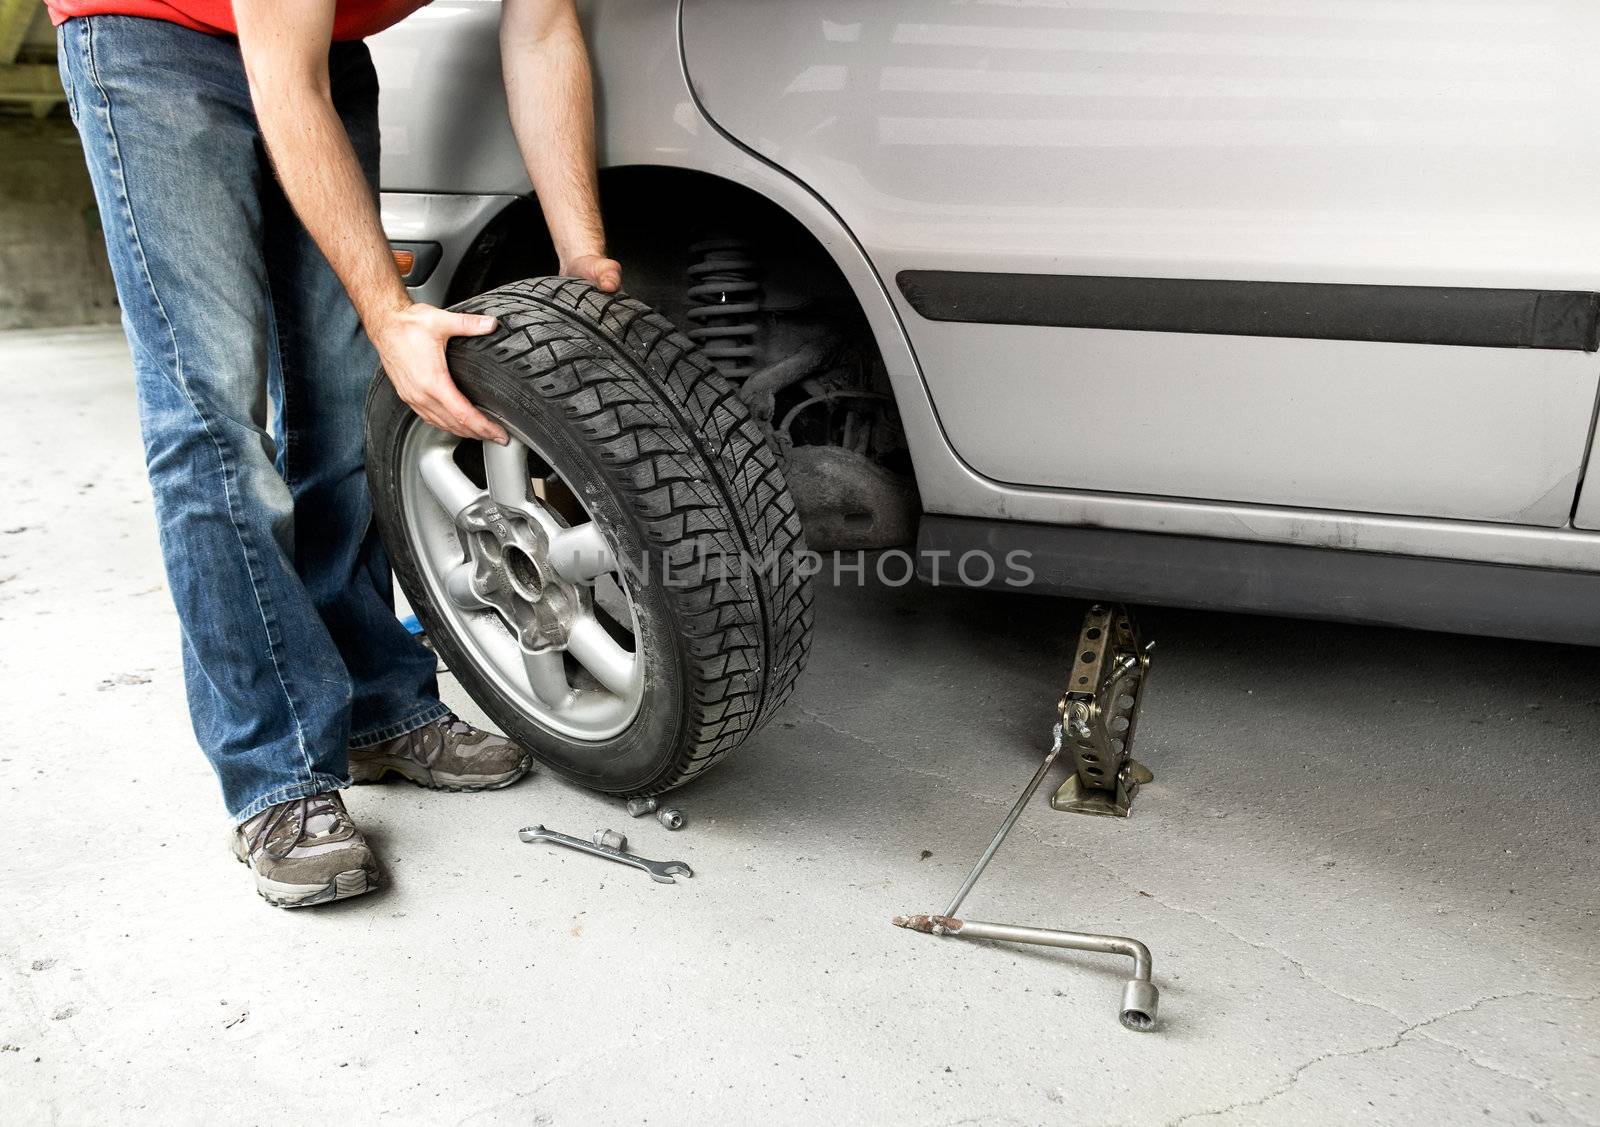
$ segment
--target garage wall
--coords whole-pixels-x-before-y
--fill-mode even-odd
[[[75,132],[67,116],[55,64],[55,39],[46,11],[36,0],[0,0],[0,329],[34,328],[116,321],[118,312],[92,193]]]
[[[0,329],[45,327],[117,321],[119,314],[92,193],[75,131],[61,108],[41,120],[25,114],[0,114]]]

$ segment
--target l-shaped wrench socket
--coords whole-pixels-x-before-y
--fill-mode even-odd
[[[1130,1030],[1144,1032],[1154,1028],[1160,993],[1152,981],[1152,959],[1148,948],[1137,940],[1119,936],[963,920],[954,915],[1000,847],[1061,752],[1063,736],[1062,724],[1056,723],[1051,748],[944,913],[940,915],[897,916],[892,921],[896,926],[935,935],[1012,942],[1123,955],[1134,960],[1134,976],[1125,984],[1119,1016],[1122,1024]]]

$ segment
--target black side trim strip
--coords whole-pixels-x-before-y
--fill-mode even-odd
[[[929,320],[1042,326],[1585,351],[1600,350],[1600,295],[1594,292],[1028,274],[919,270],[904,270],[895,277],[900,290],[915,311]]]
[[[925,580],[1072,597],[1321,619],[1600,646],[1600,573],[1550,570],[1458,560],[1378,554],[1360,551],[1067,526],[1053,526],[924,515],[919,532],[918,575]],[[1028,577],[1021,564],[1034,574],[1028,587],[1009,586]]]

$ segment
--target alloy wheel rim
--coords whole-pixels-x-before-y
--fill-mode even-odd
[[[635,604],[610,541],[576,488],[570,488],[546,454],[526,436],[507,426],[508,445],[463,439],[416,420],[402,442],[401,500],[408,538],[434,606],[481,671],[530,718],[565,737],[587,741],[605,740],[623,731],[637,715],[643,695],[644,659]],[[463,447],[480,447],[484,480],[481,484],[462,467]],[[548,500],[563,489],[584,519],[569,521]]]

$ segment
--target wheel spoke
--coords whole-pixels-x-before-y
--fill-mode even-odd
[[[467,477],[455,463],[452,455],[456,443],[440,432],[441,439],[430,443],[419,459],[417,464],[423,481],[436,500],[453,519],[464,509],[484,495],[483,491]]]
[[[578,662],[604,686],[618,696],[627,697],[632,694],[639,667],[636,655],[623,649],[594,617],[586,614],[578,618],[572,625],[568,640],[568,650]]]
[[[505,446],[492,442],[483,442],[483,455],[489,494],[499,504],[520,509],[528,503],[530,479],[529,475],[528,448],[513,436]]]
[[[454,604],[464,610],[476,610],[483,609],[487,606],[472,589],[471,580],[475,571],[474,563],[466,562],[452,569],[445,577],[446,592]]]
[[[548,706],[554,709],[563,705],[571,691],[566,675],[563,654],[557,650],[539,654],[523,654],[523,662],[529,684],[535,695]]]
[[[564,578],[572,582],[586,583],[617,568],[617,562],[597,523],[591,521],[584,524],[562,530],[551,537],[548,555],[550,564]]]

